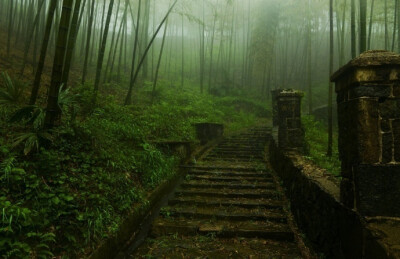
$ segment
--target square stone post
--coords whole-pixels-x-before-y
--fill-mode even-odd
[[[303,129],[301,125],[301,100],[303,96],[303,93],[298,91],[292,90],[281,90],[277,95],[278,117],[278,124],[279,128],[278,133],[278,137],[279,147],[285,149],[302,149],[304,146],[304,133]]]
[[[272,104],[272,108],[273,124],[274,128],[276,126],[278,126],[278,110],[277,97],[279,93],[283,91],[282,89],[276,89],[271,91]]]
[[[366,51],[333,74],[331,79],[336,85],[338,112],[339,142],[339,151],[342,164],[341,200],[346,206],[357,209],[364,216],[400,216],[400,55],[385,51]]]

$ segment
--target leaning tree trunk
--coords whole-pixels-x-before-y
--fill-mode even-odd
[[[73,0],[63,0],[63,6],[57,38],[56,45],[56,49],[54,58],[52,74],[50,88],[49,90],[47,107],[45,119],[45,127],[49,129],[53,128],[57,119],[61,113],[60,108],[58,104],[58,100],[62,79],[63,66],[64,62],[70,22]]]
[[[153,86],[152,93],[151,103],[153,104],[156,88],[158,79],[159,69],[161,64],[164,47],[168,24],[168,20],[167,20],[165,25],[163,37],[161,47],[158,61],[156,70],[155,75]]]
[[[154,33],[142,56],[135,73],[130,83],[130,86],[127,95],[125,99],[125,105],[126,105],[130,104],[131,100],[131,96],[133,88],[134,85],[137,79],[140,69],[142,66],[149,50],[153,43],[161,28],[172,11],[178,0],[175,0],[174,2],[167,12],[157,29]]]
[[[111,19],[112,12],[114,3],[114,0],[110,0],[107,17],[105,27],[103,34],[102,43],[101,47],[99,50],[98,60],[97,65],[95,81],[94,88],[94,103],[96,102],[99,86],[103,62],[105,49],[106,47],[108,32]]]
[[[47,50],[50,36],[55,12],[57,4],[57,0],[51,0],[49,7],[46,25],[44,36],[41,48],[40,56],[36,71],[35,76],[34,82],[31,94],[29,103],[30,105],[34,105],[36,101],[38,94],[41,80],[41,76],[43,72],[46,55]]]
[[[127,96],[126,96],[124,105],[125,104],[126,105],[130,104],[131,100],[132,91],[133,85],[133,81],[135,69],[135,63],[137,48],[138,43],[139,27],[140,22],[141,6],[142,1],[140,0],[139,0],[139,4],[138,9],[136,26],[135,31],[135,35],[134,48],[133,53],[131,70],[130,81],[130,85]]]

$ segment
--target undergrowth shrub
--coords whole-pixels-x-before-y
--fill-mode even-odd
[[[305,130],[305,140],[308,147],[308,153],[307,158],[313,161],[318,165],[327,170],[327,171],[335,176],[340,176],[340,164],[338,148],[338,138],[336,128],[334,131],[332,151],[332,157],[327,157],[328,137],[328,131],[327,126],[320,122],[315,120],[313,116],[303,116],[302,119],[303,126]]]

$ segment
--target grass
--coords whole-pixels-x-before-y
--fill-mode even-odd
[[[305,138],[307,146],[308,152],[308,156],[305,156],[314,162],[319,166],[325,169],[330,173],[335,176],[339,177],[340,175],[341,166],[339,158],[338,145],[338,137],[337,130],[334,130],[333,139],[333,153],[331,157],[327,157],[328,137],[328,131],[327,126],[320,122],[315,120],[312,116],[303,116],[302,119],[303,126],[305,130]]]

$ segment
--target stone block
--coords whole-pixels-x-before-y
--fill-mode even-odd
[[[400,99],[396,99],[390,98],[391,99],[387,99],[379,103],[379,110],[380,116],[384,119],[391,119],[400,118]]]
[[[393,132],[394,146],[394,160],[399,163],[400,163],[400,119],[397,119],[392,121]]]
[[[343,102],[346,101],[347,101],[347,97],[348,91],[346,90],[341,90],[343,91],[339,91],[337,94],[337,98],[336,99],[338,104]]]
[[[388,132],[390,133],[383,133],[382,136],[382,163],[388,163],[392,162],[393,156],[393,136],[392,132]]]
[[[287,133],[287,145],[290,147],[296,147],[300,148],[303,147],[304,135],[304,133],[302,129],[289,129]]]
[[[364,97],[371,97],[386,98],[390,96],[391,94],[391,85],[389,84],[376,85],[374,84],[364,84],[359,86],[353,87],[349,90],[349,99],[352,99]]]
[[[354,208],[354,188],[353,181],[349,179],[345,178],[344,177],[341,181],[340,186],[340,200],[345,206],[350,208]]]
[[[392,127],[390,121],[388,119],[385,119],[381,120],[381,131],[385,133],[392,132]]]
[[[377,163],[380,159],[380,152],[379,148],[380,144],[380,133],[378,111],[378,100],[374,98],[364,98],[360,99],[354,99],[346,103],[339,112],[343,113],[339,116],[339,120],[343,120],[339,126],[340,152],[345,152],[353,164],[364,163]]]
[[[277,98],[278,94],[283,90],[280,89],[276,89],[271,91],[272,105],[273,124],[273,126],[278,126],[278,105]]]
[[[286,120],[286,124],[288,129],[297,129],[301,128],[301,121],[299,117],[297,118],[287,118]]]
[[[393,96],[399,98],[400,96],[400,82],[395,82],[392,87],[392,90]]]
[[[369,216],[381,216],[400,217],[400,165],[361,165],[354,168],[354,174],[356,185],[356,190],[357,194],[356,199],[357,209],[362,215]]]

